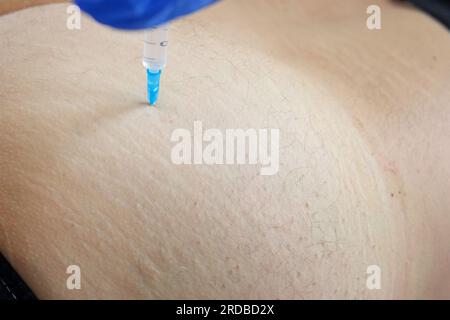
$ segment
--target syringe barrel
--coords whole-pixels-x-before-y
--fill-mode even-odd
[[[168,39],[168,32],[169,26],[166,24],[160,26],[149,29],[145,31],[144,46],[144,54],[143,63],[145,68],[150,70],[156,72],[163,69],[166,65],[167,61]]]

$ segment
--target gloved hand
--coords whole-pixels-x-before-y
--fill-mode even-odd
[[[217,1],[218,0],[75,0],[75,3],[84,11],[93,17],[97,21],[103,24],[122,29],[145,29],[159,25],[174,19],[178,17],[192,13],[200,9]]]

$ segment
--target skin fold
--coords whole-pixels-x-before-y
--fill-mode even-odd
[[[37,7],[0,17],[0,90],[0,250],[40,298],[124,298],[218,298],[231,299],[314,298],[349,299],[450,298],[450,168],[450,59],[450,39],[447,29],[415,8],[388,1],[377,1],[382,11],[382,30],[366,29],[367,9],[372,1],[308,1],[228,0],[170,25],[169,63],[162,77],[160,99],[156,108],[147,107],[145,71],[141,64],[143,33],[115,31],[82,17],[80,30],[66,29],[66,4]],[[261,176],[255,165],[176,165],[171,162],[171,133],[178,128],[192,129],[197,119],[207,128],[280,128],[280,169],[275,176]],[[66,289],[67,266],[78,265],[81,269],[81,290]],[[367,268],[373,264],[381,268],[381,290],[369,290],[366,285]]]

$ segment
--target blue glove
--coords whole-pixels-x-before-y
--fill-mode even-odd
[[[116,28],[125,29],[144,29],[160,25],[181,16],[192,13],[200,9],[217,1],[218,0],[75,0],[75,3],[84,11],[93,17],[96,21]]]

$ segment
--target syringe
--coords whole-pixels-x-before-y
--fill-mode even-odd
[[[143,64],[147,71],[147,80],[148,98],[150,105],[155,105],[158,98],[160,78],[162,71],[166,65],[167,61],[168,35],[168,24],[155,27],[150,29],[145,32],[144,47],[144,53]]]

